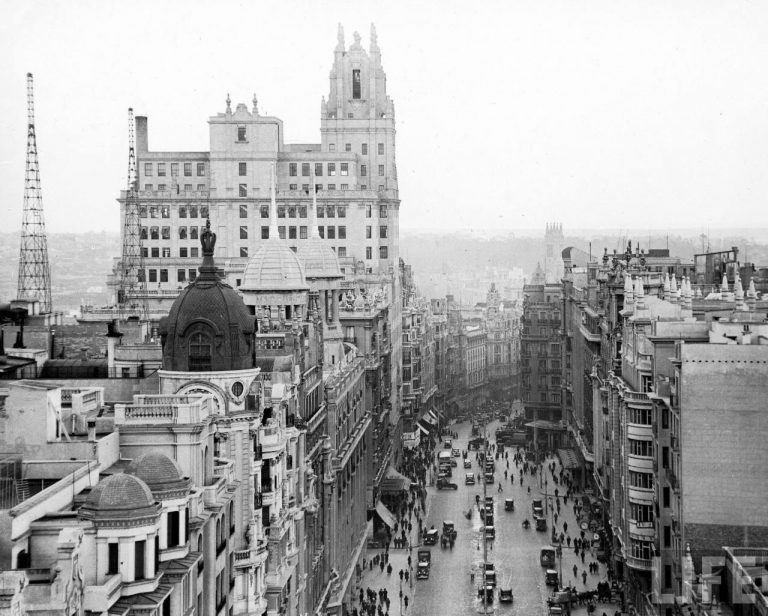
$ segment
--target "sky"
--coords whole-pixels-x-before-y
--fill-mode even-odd
[[[228,92],[234,105],[258,97],[261,112],[282,118],[287,142],[320,142],[320,97],[327,96],[338,22],[344,25],[348,46],[358,30],[367,50],[370,22],[376,25],[388,92],[395,102],[402,229],[532,229],[557,220],[568,228],[650,229],[768,227],[768,2],[572,0],[554,1],[301,1],[72,1],[0,0],[0,212],[5,230],[21,227],[26,140],[26,72],[34,72],[36,126],[46,224],[50,232],[120,231],[117,197],[127,180],[127,107],[149,118],[149,145],[152,150],[208,150],[208,117],[224,110]]]

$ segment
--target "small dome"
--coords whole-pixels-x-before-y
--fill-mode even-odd
[[[161,500],[184,496],[188,493],[190,484],[189,478],[184,476],[178,464],[162,452],[150,452],[142,455],[132,461],[126,469],[126,473],[137,477],[147,484],[154,496]]]
[[[134,520],[138,518],[154,518],[160,513],[160,506],[153,496],[149,487],[140,478],[124,473],[120,473],[101,480],[91,491],[88,495],[85,503],[80,510],[81,517],[97,521],[112,520]]]
[[[240,289],[244,291],[287,291],[308,290],[302,265],[298,257],[282,240],[266,240],[254,256],[250,258],[246,266]]]
[[[298,255],[302,261],[306,278],[311,279],[339,279],[344,277],[341,271],[337,255],[329,245],[319,238],[312,238],[299,245]]]

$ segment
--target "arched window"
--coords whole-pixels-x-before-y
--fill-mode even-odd
[[[209,336],[201,332],[196,332],[190,337],[189,346],[189,371],[210,371],[212,368],[211,364],[212,350],[212,345]]]

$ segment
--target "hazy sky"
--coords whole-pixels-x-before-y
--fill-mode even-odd
[[[0,0],[0,211],[5,229],[17,229],[21,220],[26,138],[26,72],[34,72],[38,142],[46,220],[50,231],[119,230],[116,197],[125,184],[127,160],[127,107],[149,117],[150,150],[208,150],[208,117],[224,110],[227,92],[235,105],[258,95],[261,111],[282,118],[287,142],[319,142],[320,98],[327,95],[338,21],[344,24],[348,46],[357,29],[367,50],[370,22],[376,23],[389,94],[395,99],[402,228],[533,228],[555,220],[572,227],[660,228],[768,225],[768,2],[580,1],[353,1],[145,2]]]

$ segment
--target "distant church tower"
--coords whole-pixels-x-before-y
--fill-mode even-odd
[[[546,224],[545,239],[545,250],[544,271],[546,283],[559,283],[564,274],[562,255],[562,251],[564,247],[564,237],[561,223]]]

